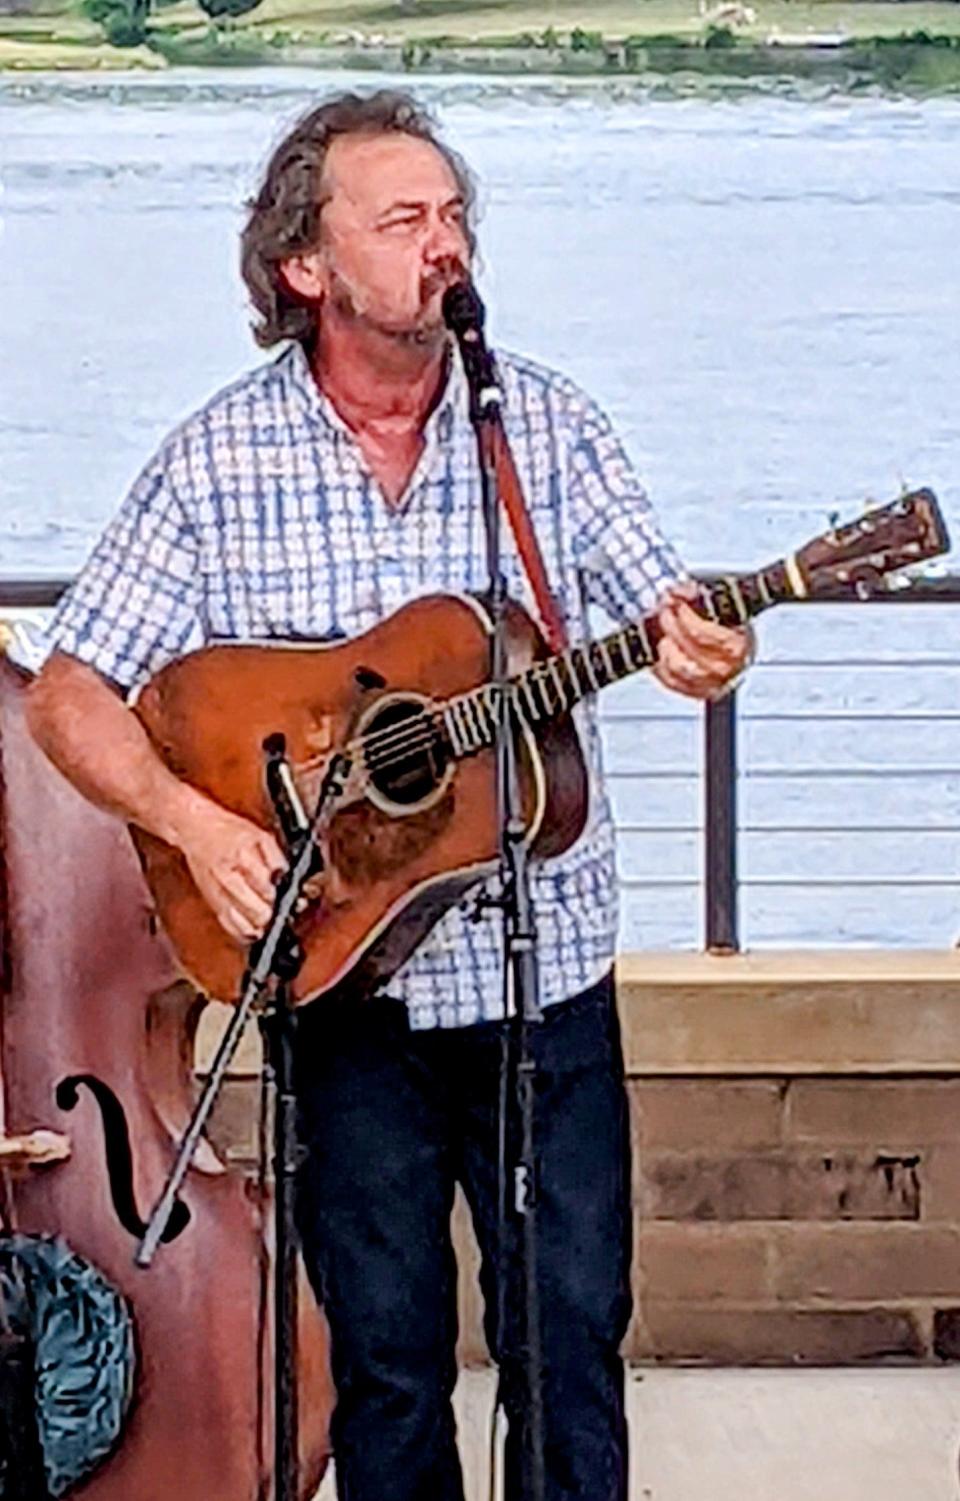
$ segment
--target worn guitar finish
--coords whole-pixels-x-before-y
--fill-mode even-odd
[[[293,989],[298,1002],[344,988],[361,990],[392,975],[455,899],[498,865],[498,845],[494,736],[496,697],[488,682],[490,639],[488,617],[479,602],[462,596],[431,596],[412,602],[359,638],[332,646],[224,645],[202,649],[163,669],[144,689],[134,707],[169,769],[229,808],[267,828],[277,824],[264,781],[264,742],[282,733],[300,799],[310,813],[331,754],[343,751],[351,769],[319,837],[325,870],[314,882],[314,898],[296,924],[306,958]],[[531,855],[538,859],[566,851],[584,829],[588,779],[570,710],[585,696],[656,661],[659,628],[655,617],[640,621],[594,643],[550,656],[532,619],[516,604],[509,611],[510,712],[520,745],[522,803]],[[759,572],[702,584],[696,607],[706,618],[737,625],[778,602],[846,593],[865,598],[882,586],[885,574],[946,550],[946,534],[933,494],[923,489],[816,539],[798,553]],[[163,924],[190,978],[210,996],[237,1000],[247,952],[224,932],[196,888],[181,855],[152,836],[133,831]]]
[[[220,646],[199,650],[164,669],[141,693],[135,708],[170,769],[232,810],[270,828],[276,823],[263,781],[263,740],[281,730],[303,802],[311,808],[328,755],[368,725],[373,732],[408,715],[421,719],[424,704],[465,696],[486,683],[490,640],[485,613],[471,600],[454,596],[431,596],[412,603],[361,637],[333,646]],[[300,1001],[341,984],[365,985],[396,970],[451,902],[496,866],[498,848],[494,757],[489,749],[456,761],[449,748],[440,749],[443,771],[427,751],[371,777],[364,766],[354,769],[322,839],[325,867],[320,896],[296,923],[307,956],[293,991]],[[194,885],[181,855],[158,839],[133,831],[161,918],[187,972],[207,994],[229,1001],[237,998],[247,953],[224,932]],[[587,782],[576,733],[568,715],[522,737],[521,786],[525,817],[537,856],[559,853],[579,837],[585,818]],[[534,624],[517,606],[510,611],[513,668],[529,664],[542,646]]]

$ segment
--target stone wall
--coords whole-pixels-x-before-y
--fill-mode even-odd
[[[887,1360],[930,1361],[960,1358],[960,954],[854,952],[751,954],[719,959],[701,955],[625,956],[620,965],[620,994],[634,1139],[636,1309],[625,1352],[635,1360],[824,1364]],[[484,1359],[475,1276],[476,1256],[462,1204],[455,1215],[461,1258],[461,1357],[468,1362]],[[241,1157],[249,1154],[251,1139],[249,1056],[225,1101],[218,1128]]]
[[[634,1127],[638,1305],[628,1353],[644,1359],[844,1363],[858,1360],[951,1358],[960,1348],[960,955],[851,952],[625,958],[620,969]]]

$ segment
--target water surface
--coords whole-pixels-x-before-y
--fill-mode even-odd
[[[630,85],[417,79],[414,84],[481,178],[482,283],[496,340],[568,371],[609,408],[690,565],[755,566],[824,528],[829,514],[895,495],[903,481],[933,484],[960,536],[960,266],[960,101],[825,97],[802,102],[758,94],[721,101],[650,98]],[[235,249],[243,206],[270,148],[290,121],[344,76],[268,70],[141,76],[10,77],[0,81],[3,168],[0,573],[64,573],[76,568],[142,462],[175,421],[259,357],[248,335]],[[868,721],[751,721],[743,726],[742,817],[763,831],[743,839],[744,875],[762,884],[744,890],[744,933],[750,942],[948,944],[960,931],[956,833],[960,794],[957,724],[942,717],[890,723],[896,713],[945,715],[957,711],[957,610],[785,610],[761,623],[762,666],[744,697],[746,713],[872,714]],[[611,722],[608,743],[628,881],[624,942],[680,945],[699,941],[697,728],[682,702],[636,682],[606,698],[610,714],[637,711],[647,719]],[[768,833],[785,825],[842,832]]]

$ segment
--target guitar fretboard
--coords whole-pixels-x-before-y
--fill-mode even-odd
[[[653,614],[597,640],[542,659],[507,682],[514,713],[534,726],[567,712],[587,696],[655,663],[660,632],[657,617]],[[691,605],[700,615],[723,625],[740,626],[773,604],[804,596],[803,580],[793,558],[748,575],[726,576],[700,585]],[[455,758],[471,755],[495,743],[497,688],[488,684],[448,701],[437,714],[444,739]]]

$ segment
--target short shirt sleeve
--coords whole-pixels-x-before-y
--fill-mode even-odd
[[[161,667],[199,641],[199,558],[195,529],[177,492],[175,466],[164,449],[144,469],[59,606],[46,633],[49,647],[80,659],[125,691],[152,676]]]
[[[581,424],[571,452],[570,497],[574,529],[574,553],[588,600],[605,610],[616,621],[627,621],[656,608],[670,588],[688,576],[675,552],[662,534],[656,515],[606,415],[591,403]]]

